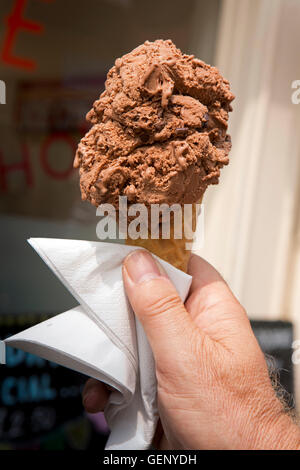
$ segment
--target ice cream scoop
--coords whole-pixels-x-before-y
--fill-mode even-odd
[[[221,168],[228,163],[228,156],[231,146],[230,136],[226,134],[230,104],[234,97],[230,90],[228,81],[222,77],[217,68],[208,65],[191,55],[184,54],[169,40],[158,40],[154,42],[147,41],[129,53],[118,59],[108,73],[104,91],[86,117],[93,125],[89,131],[80,141],[73,166],[80,168],[80,182],[82,198],[87,199],[96,206],[102,203],[111,203],[118,208],[118,196],[127,196],[129,203],[143,203],[149,205],[155,203],[194,203],[200,199],[208,185],[217,183]]]

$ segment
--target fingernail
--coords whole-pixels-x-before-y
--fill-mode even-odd
[[[134,283],[139,283],[143,282],[147,280],[158,278],[162,276],[167,277],[164,271],[151,255],[151,254],[144,250],[137,250],[130,253],[125,260],[124,263],[125,268],[129,276]]]

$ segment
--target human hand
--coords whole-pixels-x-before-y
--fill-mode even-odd
[[[156,370],[160,426],[156,433],[155,444],[159,449],[296,449],[300,447],[300,432],[298,427],[285,412],[272,387],[264,356],[255,338],[245,311],[217,271],[203,259],[192,254],[189,265],[189,272],[193,277],[191,290],[184,306],[173,285],[162,268],[149,253],[143,250],[133,251],[123,262],[123,279],[127,295],[134,311],[143,326],[154,355]],[[87,412],[103,411],[109,396],[109,390],[101,382],[91,379],[86,384],[83,393],[83,402]]]

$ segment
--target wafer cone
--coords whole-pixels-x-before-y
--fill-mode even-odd
[[[139,238],[135,240],[128,238],[126,240],[126,245],[135,246],[146,249],[169,263],[175,267],[187,273],[187,267],[191,251],[186,246],[187,243],[191,244],[192,240],[184,237],[184,230],[181,231],[183,235],[181,239],[174,239],[174,225],[171,223],[170,232],[170,238],[168,239],[158,238],[160,239],[151,239],[151,232],[148,233],[148,239]],[[196,227],[197,219],[197,205],[201,204],[202,197],[197,204],[193,204],[192,218],[189,217],[189,220],[182,220],[182,224],[184,229],[184,223],[194,231]],[[161,229],[159,232],[161,237]]]

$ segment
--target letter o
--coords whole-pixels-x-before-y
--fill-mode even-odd
[[[75,153],[76,149],[76,144],[71,136],[66,133],[57,132],[52,134],[46,138],[42,146],[41,151],[41,164],[46,173],[52,177],[56,179],[66,179],[71,173],[73,169],[73,157]],[[51,166],[48,159],[48,151],[50,146],[55,142],[60,140],[67,143],[71,147],[72,151],[72,159],[70,163],[69,167],[62,171],[55,170]]]

